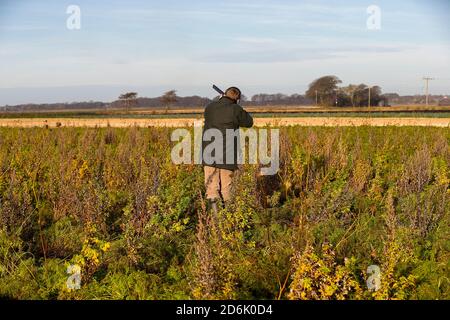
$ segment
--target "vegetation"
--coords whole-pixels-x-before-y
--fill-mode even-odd
[[[122,94],[119,96],[119,100],[120,102],[124,107],[126,111],[129,111],[131,107],[136,106],[137,102],[137,98],[138,94],[135,92],[129,92]]]
[[[259,107],[245,107],[253,116],[258,118],[263,117],[366,117],[370,118],[377,117],[392,117],[396,118],[413,117],[450,118],[450,109],[447,107],[432,107],[426,108],[418,106],[375,107],[367,108],[318,108],[279,106],[272,106],[268,105]],[[126,113],[123,109],[107,110],[95,110],[34,112],[30,111],[26,112],[0,113],[0,119],[20,119],[27,118],[32,119],[39,118],[43,120],[58,118],[87,118],[91,119],[96,118],[121,119],[134,118],[138,119],[143,118],[174,118],[178,117],[187,118],[202,118],[204,109],[200,108],[185,109],[181,108],[167,110],[159,108],[152,110],[134,110]]]
[[[426,95],[417,95],[401,96],[396,93],[390,93],[382,94],[379,86],[368,86],[364,84],[355,85],[351,84],[345,87],[338,87],[343,82],[336,76],[330,75],[313,80],[305,94],[294,93],[290,95],[279,93],[272,94],[264,93],[259,93],[249,97],[242,95],[241,102],[246,106],[307,106],[318,105],[328,107],[368,107],[370,95],[370,106],[401,105],[426,105]],[[0,106],[0,112],[13,112],[70,111],[75,112],[81,110],[92,112],[99,110],[124,109],[128,112],[131,108],[155,110],[162,107],[167,112],[171,106],[179,108],[203,108],[213,100],[207,97],[193,96],[181,97],[176,95],[176,90],[171,90],[158,97],[138,97],[137,92],[129,92],[121,94],[116,101],[110,102],[89,101],[83,102],[55,103],[8,105]],[[428,95],[429,104],[436,106],[450,106],[448,95]]]
[[[175,166],[170,159],[170,128],[141,128],[61,128],[0,128],[0,297],[16,299],[181,299],[185,298],[296,299],[450,299],[450,188],[450,130],[446,128],[386,127],[292,127],[280,129],[280,173],[274,176],[258,176],[259,167],[248,165],[235,176],[235,194],[231,207],[220,210],[219,225],[213,226],[205,209],[202,167],[194,165]],[[379,291],[370,291],[366,284],[367,268],[376,264],[381,270],[381,285]],[[69,265],[77,265],[81,271],[81,289],[75,290],[67,287]]]
[[[351,84],[346,87],[339,88],[341,87],[337,86],[343,82],[336,76],[325,76],[313,81],[309,86],[309,88],[306,92],[306,97],[314,100],[316,105],[325,106],[337,106],[342,107],[346,106],[357,107],[362,107],[383,105],[387,105],[387,98],[381,94],[381,88],[378,86],[374,86],[370,87],[364,84],[354,85]]]
[[[171,90],[164,93],[165,94],[161,97],[161,101],[162,103],[165,107],[166,112],[168,111],[170,106],[177,102],[177,99],[176,90]]]

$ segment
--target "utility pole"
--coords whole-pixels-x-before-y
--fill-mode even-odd
[[[427,108],[429,104],[429,81],[431,80],[435,80],[434,78],[428,77],[423,77],[423,81],[424,79],[426,83],[426,104]]]
[[[353,107],[355,107],[354,102],[354,98],[355,90],[357,89],[353,89],[352,92],[351,100],[352,106]]]
[[[318,106],[318,92],[319,91],[315,90],[315,94],[316,106]]]
[[[371,87],[368,87],[368,106],[370,109],[371,105]]]

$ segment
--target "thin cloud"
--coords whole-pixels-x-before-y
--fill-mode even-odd
[[[283,45],[248,48],[237,50],[236,49],[225,52],[222,51],[194,57],[194,61],[210,63],[277,63],[300,62],[316,60],[320,60],[343,57],[349,54],[361,53],[362,54],[378,54],[400,52],[404,52],[415,48],[411,46],[399,46],[393,45],[389,46],[369,45],[348,45],[342,44],[338,46],[331,47],[317,46],[289,46],[285,44]]]
[[[263,1],[245,2],[227,1],[222,3],[217,7],[223,10],[228,10],[233,13],[247,11],[260,12],[262,11],[278,13],[282,12],[305,13],[326,13],[347,14],[354,13],[366,8],[365,4],[361,5],[355,5],[351,6],[347,5],[343,5],[337,2],[329,3],[314,1],[316,2],[298,1],[295,3],[289,3],[278,1]]]
[[[278,40],[274,38],[270,38],[252,37],[240,37],[233,39],[238,42],[250,44],[272,44],[278,42]]]
[[[0,31],[38,31],[49,30],[50,28],[46,26],[25,25],[24,25],[0,25]]]

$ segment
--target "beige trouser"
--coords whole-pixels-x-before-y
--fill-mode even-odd
[[[204,166],[204,167],[206,194],[207,199],[219,199],[221,194],[223,200],[226,201],[230,200],[231,196],[231,191],[233,171],[225,169],[221,169],[208,166]]]

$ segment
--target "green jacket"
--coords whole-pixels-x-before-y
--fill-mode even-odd
[[[249,113],[247,112],[233,100],[225,96],[207,105],[204,112],[205,123],[204,121],[203,135],[205,134],[205,130],[212,129],[217,129],[221,132],[223,139],[223,150],[222,157],[219,157],[220,160],[209,163],[205,162],[205,155],[203,152],[206,146],[214,142],[214,138],[205,141],[205,136],[203,136],[202,150],[203,158],[203,164],[214,167],[231,170],[235,170],[238,168],[237,163],[237,159],[239,138],[238,134],[234,139],[226,139],[226,129],[230,129],[237,130],[241,127],[249,128],[253,126],[253,120]],[[227,161],[227,151],[229,154],[228,160],[232,159],[231,161]],[[214,158],[215,154],[213,151],[212,155]],[[231,156],[230,152],[234,153]]]

